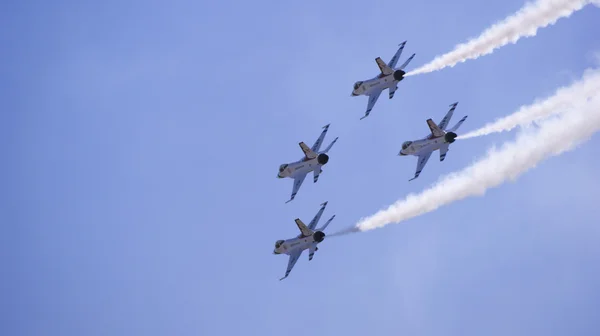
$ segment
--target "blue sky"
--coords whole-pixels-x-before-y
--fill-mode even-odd
[[[197,2],[193,1],[15,2],[0,5],[0,102],[0,147],[4,155],[0,247],[3,273],[0,285],[0,335],[281,335],[378,334],[451,335],[597,335],[600,328],[600,256],[597,200],[600,196],[596,136],[576,150],[548,160],[514,182],[489,191],[484,197],[467,199],[406,222],[373,231],[326,240],[311,262],[304,253],[287,280],[277,281],[285,272],[288,257],[272,255],[274,241],[297,235],[294,218],[311,219],[323,201],[330,201],[324,218],[337,214],[328,231],[341,229],[471,163],[489,147],[514,137],[512,133],[456,142],[443,163],[432,159],[418,179],[411,182],[417,159],[396,156],[403,141],[427,134],[426,118],[441,119],[452,102],[460,101],[454,118],[470,115],[461,130],[472,130],[579,78],[585,68],[595,66],[593,54],[599,50],[600,9],[590,6],[527,39],[482,58],[401,82],[393,101],[382,96],[369,118],[359,121],[367,105],[366,97],[350,98],[353,82],[376,75],[375,57],[390,59],[400,42],[408,40],[403,57],[417,53],[408,70],[418,67],[520,8],[522,1],[482,2],[351,2]],[[313,143],[326,123],[332,123],[325,143],[340,137],[317,185],[307,179],[295,200],[287,205],[293,182],[276,178],[278,165],[300,157],[299,141]]]

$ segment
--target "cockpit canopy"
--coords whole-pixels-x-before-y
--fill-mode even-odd
[[[280,172],[282,172],[287,168],[288,164],[282,164],[281,166],[280,164],[279,171]]]
[[[279,240],[275,243],[275,247],[276,249],[280,247],[284,242],[284,240]]]
[[[355,83],[354,86],[354,90],[356,90],[360,87],[363,82],[361,81],[359,81]]]
[[[412,141],[405,141],[402,145],[402,149],[404,150],[408,148],[412,143]]]

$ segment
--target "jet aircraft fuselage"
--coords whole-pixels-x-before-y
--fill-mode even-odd
[[[295,162],[280,165],[279,170],[277,177],[280,178],[294,178],[298,176],[304,175],[313,171],[319,167],[324,166],[329,160],[329,156],[323,153],[319,153],[316,157],[311,159],[305,158]]]
[[[395,88],[398,83],[404,79],[405,71],[401,70],[397,70],[387,76],[382,73],[375,77],[364,81],[359,81],[355,83],[351,96],[356,96],[363,95],[370,96],[371,94],[379,92],[385,89]]]
[[[294,252],[301,251],[308,249],[312,246],[315,246],[324,240],[326,234],[321,231],[315,231],[311,236],[305,237],[299,235],[298,237],[286,240],[278,240],[275,244],[274,254],[285,254],[289,255]]]
[[[442,136],[434,137],[431,135],[426,138],[412,141],[407,141],[402,144],[402,148],[399,154],[402,156],[410,155],[419,156],[424,148],[428,152],[439,150],[445,144],[450,144],[454,142],[457,134],[453,132],[448,132]]]

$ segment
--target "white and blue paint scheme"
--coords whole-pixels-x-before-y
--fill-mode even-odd
[[[411,141],[407,141],[402,144],[402,148],[398,155],[402,156],[411,155],[418,157],[416,172],[413,178],[408,181],[412,181],[418,177],[434,150],[440,150],[440,161],[444,161],[444,160],[449,149],[449,145],[454,142],[457,135],[455,132],[462,124],[466,120],[467,116],[465,116],[453,127],[447,130],[446,128],[458,103],[458,101],[450,106],[451,108],[439,124],[435,124],[432,119],[427,119],[427,123],[431,131],[432,132],[422,139]]]

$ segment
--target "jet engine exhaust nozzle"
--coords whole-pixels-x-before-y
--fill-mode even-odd
[[[393,74],[394,79],[400,81],[403,79],[406,72],[402,70],[396,70]]]
[[[313,235],[313,239],[317,242],[321,242],[323,241],[325,237],[325,233],[321,231],[316,231]]]
[[[454,142],[456,137],[457,137],[457,134],[453,132],[449,132],[445,134],[445,141],[449,143],[453,143]]]
[[[328,155],[324,154],[320,154],[317,156],[317,160],[319,164],[324,165],[328,162],[329,158]]]

